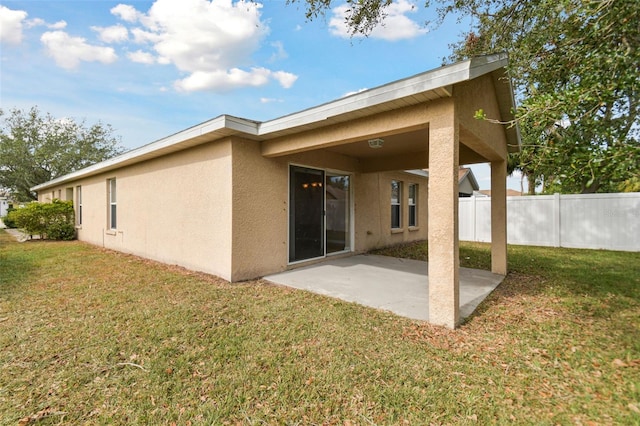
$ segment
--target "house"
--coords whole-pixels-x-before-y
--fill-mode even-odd
[[[478,191],[474,191],[474,195],[476,196],[487,197],[491,197],[491,190],[480,190]],[[506,194],[508,197],[511,196],[522,196],[522,192],[508,188]]]
[[[514,101],[506,69],[506,54],[477,57],[410,77],[279,118],[261,122],[223,115],[119,156],[34,187],[41,203],[56,198],[75,201],[78,240],[217,275],[233,282],[254,278],[329,257],[364,252],[377,247],[418,240],[429,239],[429,321],[455,328],[459,320],[459,270],[457,224],[459,164],[491,163],[492,176],[493,272],[506,274],[506,153],[519,150],[518,129],[475,119],[474,112],[482,108],[488,116],[503,122],[511,120]],[[420,169],[429,169],[429,180],[426,176]]]
[[[7,198],[5,197],[0,197],[0,218],[6,216],[8,212],[9,207],[9,203]]]
[[[473,195],[475,191],[479,190],[479,186],[477,181],[474,175],[472,170],[469,168],[460,167],[458,174],[458,179],[459,183],[458,188],[459,197],[469,197]]]

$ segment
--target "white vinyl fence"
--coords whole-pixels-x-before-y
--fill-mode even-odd
[[[509,244],[633,251],[640,251],[640,193],[617,193],[613,194],[548,195],[507,197],[507,239]],[[467,241],[491,242],[491,199],[487,197],[459,198],[459,232],[460,240]]]

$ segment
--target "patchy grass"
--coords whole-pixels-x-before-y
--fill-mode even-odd
[[[197,424],[624,424],[640,424],[640,254],[525,247],[509,247],[511,274],[460,329],[452,331],[357,305],[257,281],[239,284],[75,242],[16,242],[0,230],[0,423],[5,424]],[[489,267],[488,245],[462,244],[462,266]],[[392,249],[395,255],[424,258],[424,243]]]

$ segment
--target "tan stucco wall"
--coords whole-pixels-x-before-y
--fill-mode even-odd
[[[352,251],[359,252],[403,242],[427,239],[427,178],[403,172],[357,173],[358,163],[356,159],[326,151],[307,152],[278,158],[266,158],[261,155],[259,142],[240,139],[231,140],[211,143],[110,172],[51,188],[39,194],[39,201],[50,202],[52,193],[75,199],[75,186],[82,185],[83,207],[83,224],[78,229],[78,238],[89,243],[124,252],[217,275],[231,281],[245,280],[296,267],[288,264],[288,193],[289,168],[291,164],[350,174],[354,210]],[[402,229],[391,231],[390,191],[392,179],[403,182]],[[117,184],[117,230],[108,230],[107,180],[115,177]],[[408,187],[410,183],[418,183],[418,227],[408,229]]]
[[[214,274],[231,280],[231,229],[232,221],[231,142],[227,140],[204,145],[110,172],[60,186],[63,194],[66,188],[82,185],[83,207],[83,224],[78,230],[78,238],[90,243],[160,261]],[[117,230],[107,230],[107,179],[115,177],[117,184]],[[51,189],[39,196],[40,201],[49,201]]]
[[[465,144],[489,160],[505,159],[507,154],[505,128],[503,124],[493,123],[487,120],[480,120],[475,118],[476,111],[483,109],[488,119],[499,120],[501,116],[497,98],[496,98],[493,78],[489,75],[485,75],[470,81],[454,85],[454,95],[460,128],[461,142]]]
[[[402,172],[384,172],[380,173],[357,174],[354,176],[355,198],[355,251],[361,252],[400,243],[421,240],[425,240],[427,236],[427,216],[428,180],[424,177]],[[392,230],[391,225],[391,180],[402,181],[401,228]],[[418,184],[417,227],[408,228],[408,184]]]
[[[368,174],[354,173],[358,165],[356,159],[326,151],[316,151],[275,158],[263,158],[258,142],[236,139],[233,144],[233,246],[232,277],[234,281],[253,278],[295,267],[288,264],[288,205],[289,189],[288,184],[289,168],[291,164],[350,174],[354,209],[353,222],[355,240],[352,244],[353,251],[360,252],[401,242],[427,239],[427,178],[403,172],[373,173]],[[403,182],[403,228],[392,233],[390,225],[391,221],[390,195],[392,178]],[[406,226],[408,219],[407,199],[409,183],[419,183],[418,208],[418,227],[410,229]]]

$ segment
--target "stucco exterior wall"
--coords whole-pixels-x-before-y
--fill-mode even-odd
[[[425,177],[403,172],[383,172],[381,173],[354,174],[355,200],[355,251],[360,252],[405,242],[427,239],[427,213],[428,181]],[[391,229],[391,180],[396,180],[402,182],[401,225],[399,229]],[[418,184],[417,211],[417,227],[408,227],[408,184]]]
[[[301,153],[285,157],[267,158],[262,156],[260,145],[256,142],[238,139],[233,142],[233,257],[232,276],[234,281],[249,279],[288,269],[289,173],[289,165],[292,164],[315,168],[349,172],[357,167],[356,160],[339,154],[323,151]]]
[[[63,185],[60,189],[63,195],[66,188],[74,188],[78,185],[82,186],[83,224],[78,229],[78,238],[83,241],[120,251],[171,264],[176,264],[195,270],[211,273],[226,279],[231,280],[231,228],[232,223],[231,140],[226,140],[200,146],[148,161]],[[117,192],[117,228],[113,230],[108,229],[108,196],[107,179],[116,178]],[[51,191],[47,191],[39,196],[39,201],[50,202]],[[52,189],[57,195],[58,188]]]
[[[480,153],[490,160],[497,160],[506,158],[507,153],[506,144],[506,138],[504,125],[495,123],[485,120],[480,120],[475,118],[476,111],[482,109],[489,119],[500,119],[501,115],[498,102],[495,93],[494,84],[507,84],[499,82],[495,83],[490,75],[484,75],[476,79],[458,84],[454,88],[455,105],[461,130],[461,142]]]
[[[397,243],[427,239],[427,178],[403,172],[373,173],[355,173],[359,163],[353,158],[322,150],[296,154],[284,157],[270,158],[263,157],[258,143],[245,140],[233,140],[233,244],[232,277],[234,281],[249,279],[295,267],[288,264],[288,228],[289,168],[291,164],[351,174],[351,195],[354,199],[353,227],[355,239],[352,243],[352,251],[360,252]],[[391,231],[391,179],[403,181],[402,226],[400,230]],[[408,183],[418,183],[418,227],[408,229],[408,189]]]
[[[289,190],[289,166],[293,164],[349,174],[351,178],[351,193],[353,208],[353,232],[352,251],[361,252],[394,244],[427,238],[427,178],[403,172],[358,173],[359,161],[348,156],[321,150],[274,158],[263,157],[259,142],[235,138],[203,145],[152,160],[52,188],[38,195],[41,202],[49,202],[52,196],[76,200],[78,184],[82,187],[83,224],[78,227],[78,238],[89,243],[159,261],[213,274],[231,281],[246,280],[296,267],[288,264]],[[391,230],[391,180],[402,181],[402,227]],[[108,181],[115,177],[117,188],[117,230],[108,230]],[[408,184],[418,183],[417,227],[408,228]]]

